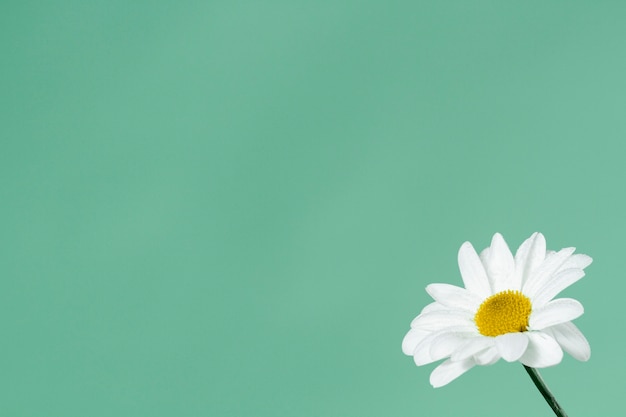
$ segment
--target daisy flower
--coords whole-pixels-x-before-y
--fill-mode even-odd
[[[501,358],[508,362],[519,361],[528,368],[542,368],[560,364],[564,350],[578,360],[585,361],[590,358],[590,347],[584,336],[571,321],[583,314],[583,306],[577,300],[569,298],[555,298],[560,292],[583,277],[585,269],[593,260],[585,254],[574,254],[575,248],[571,247],[556,251],[547,251],[543,234],[535,233],[521,245],[514,256],[501,235],[496,232],[489,246],[478,255],[471,243],[465,242],[459,250],[458,263],[465,288],[441,283],[430,284],[425,289],[435,301],[425,307],[414,320],[402,343],[402,351],[413,358],[418,366],[445,359],[431,374],[430,383],[435,387],[444,386],[476,365],[492,365]]]

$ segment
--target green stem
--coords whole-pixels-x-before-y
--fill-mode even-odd
[[[546,385],[538,371],[534,368],[529,367],[525,365],[523,366],[536,386],[544,398],[558,417],[567,417],[567,415],[558,403]]]

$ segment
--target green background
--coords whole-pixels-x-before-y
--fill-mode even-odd
[[[71,1],[4,1],[0,14],[0,416],[551,416],[550,410],[518,363],[477,368],[437,391],[427,383],[433,365],[418,368],[399,349],[410,322],[429,299],[423,288],[430,282],[461,283],[456,263],[457,249],[465,239],[485,248],[494,232],[502,232],[513,250],[535,230],[545,233],[550,250],[573,245],[596,259],[583,280],[565,292],[585,304],[586,314],[576,322],[592,343],[592,360],[582,364],[567,356],[559,366],[545,370],[544,377],[570,416],[608,415],[622,408],[625,340],[623,331],[626,144],[626,7],[623,2],[379,1]]]

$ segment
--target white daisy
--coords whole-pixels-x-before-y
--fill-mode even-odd
[[[556,365],[562,360],[564,350],[578,360],[585,361],[590,358],[590,347],[584,336],[571,321],[582,315],[584,310],[580,302],[570,298],[554,299],[560,292],[584,276],[584,269],[593,261],[588,255],[574,254],[575,248],[566,248],[556,252],[547,250],[543,234],[535,233],[521,245],[513,256],[502,236],[498,233],[493,236],[491,246],[478,255],[470,242],[465,242],[459,250],[458,261],[465,288],[444,284],[430,284],[425,288],[435,301],[424,308],[411,324],[411,329],[404,338],[402,345],[403,352],[413,357],[418,366],[449,358],[432,372],[429,382],[436,388],[447,384],[476,365],[491,365],[501,358],[509,362],[518,361],[529,367],[540,368]]]

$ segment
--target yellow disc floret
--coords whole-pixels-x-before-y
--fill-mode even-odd
[[[523,332],[527,330],[530,314],[532,309],[531,300],[519,291],[507,290],[491,296],[483,301],[475,315],[474,320],[479,331],[482,335],[495,337],[503,334],[515,332]]]

